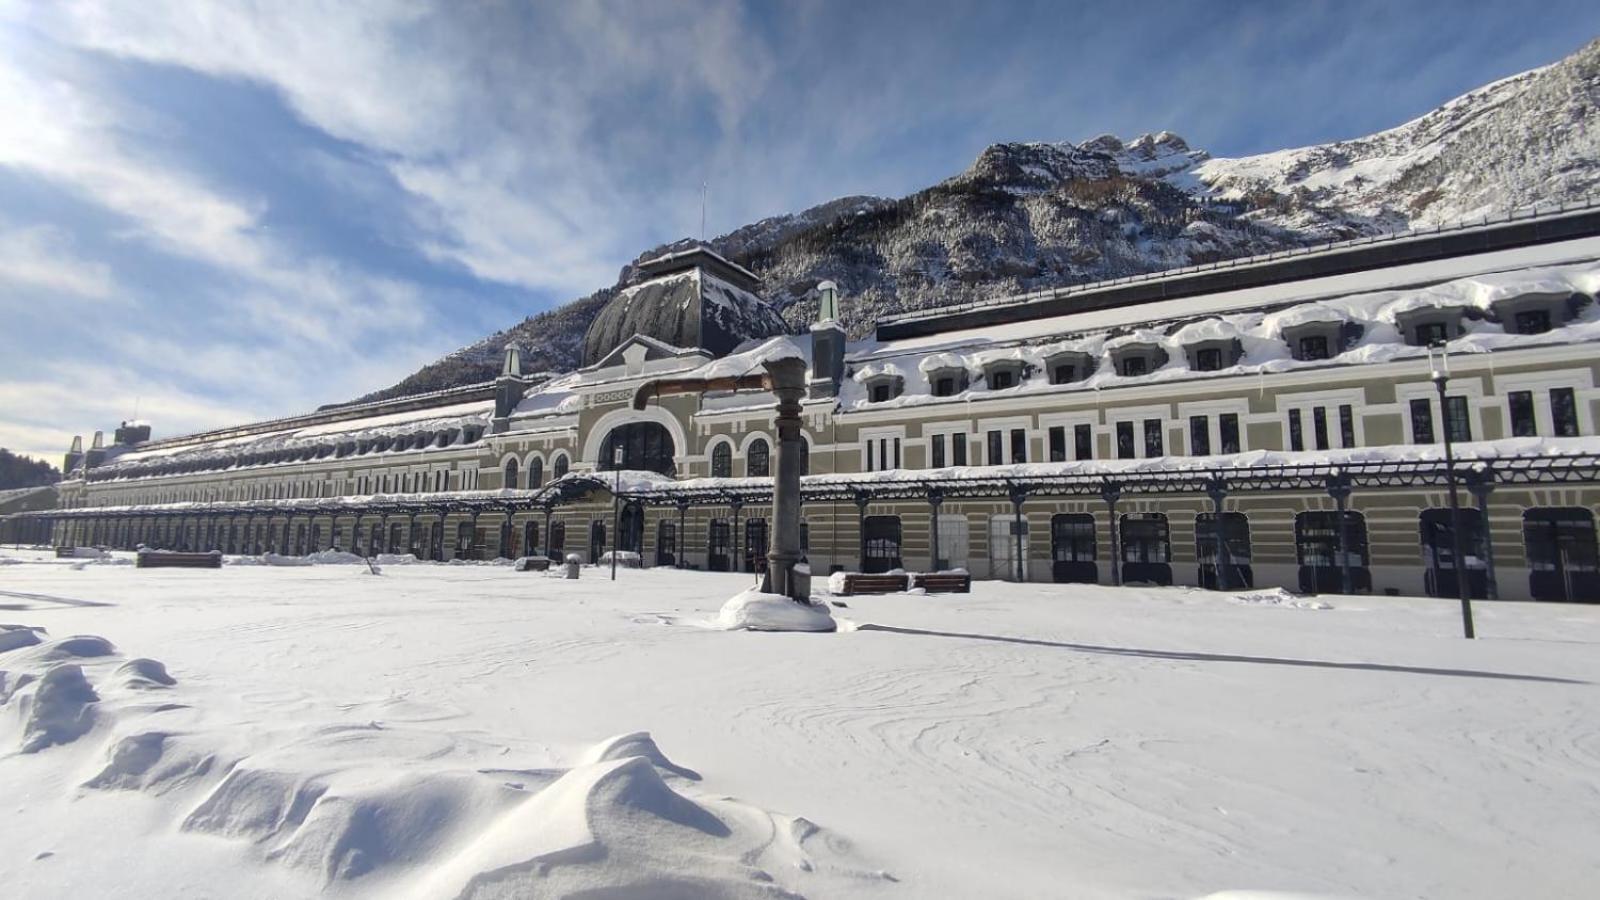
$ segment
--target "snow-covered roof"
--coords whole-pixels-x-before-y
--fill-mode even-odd
[[[891,370],[907,379],[901,396],[869,404],[877,409],[989,396],[994,393],[981,385],[950,397],[932,397],[927,375],[939,368],[966,368],[973,371],[996,359],[1037,360],[1072,349],[1098,358],[1131,345],[1155,345],[1167,352],[1167,364],[1145,375],[1123,376],[1112,365],[1098,364],[1092,374],[1068,384],[1052,384],[1046,378],[1032,378],[1006,390],[1006,394],[1087,390],[1123,385],[1288,370],[1298,367],[1369,363],[1424,356],[1426,349],[1405,343],[1398,327],[1400,315],[1423,306],[1486,310],[1505,298],[1535,294],[1550,296],[1593,295],[1600,291],[1600,259],[1570,264],[1481,273],[1419,287],[1354,293],[1271,309],[1223,303],[1216,309],[1184,299],[1185,314],[1165,321],[1130,321],[1130,313],[1146,313],[1163,304],[1069,316],[1077,326],[1098,322],[1098,328],[1064,339],[1036,330],[1040,322],[1021,323],[963,333],[858,344],[847,358],[858,380]],[[1541,334],[1515,334],[1485,316],[1464,320],[1462,334],[1450,342],[1450,352],[1482,352],[1524,346],[1600,341],[1600,305],[1587,303],[1572,321]],[[1355,323],[1361,336],[1330,360],[1295,360],[1284,340],[1284,330],[1310,322]],[[1242,354],[1235,364],[1212,372],[1188,369],[1184,347],[1211,340],[1238,341]],[[866,390],[858,384],[847,383],[841,387],[841,403],[846,409],[868,405]]]

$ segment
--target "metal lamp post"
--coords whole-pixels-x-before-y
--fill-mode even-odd
[[[1461,607],[1464,637],[1473,640],[1475,634],[1465,562],[1463,537],[1453,452],[1447,394],[1447,386],[1449,379],[1448,356],[1443,341],[1436,341],[1428,347],[1430,375],[1438,394],[1451,519],[1454,570]]]
[[[620,542],[620,476],[625,456],[623,443],[619,441],[613,450],[613,461],[615,472],[615,486],[613,494],[613,527],[612,548],[610,552],[612,557],[611,572],[611,580],[616,580],[618,549]]]

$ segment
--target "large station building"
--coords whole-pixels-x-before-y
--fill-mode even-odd
[[[774,448],[772,395],[755,391],[660,396],[635,409],[640,386],[665,377],[745,374],[789,341],[808,358],[802,540],[812,571],[964,568],[979,578],[1457,595],[1449,491],[1458,484],[1467,582],[1474,597],[1600,601],[1595,515],[1599,507],[1600,209],[1585,208],[1242,260],[882,319],[872,339],[848,343],[829,291],[808,334],[787,337],[755,274],[705,249],[650,263],[591,323],[580,371],[554,377],[525,375],[513,346],[496,381],[163,440],[136,422],[69,452],[60,509],[17,514],[6,527],[44,529],[56,543],[300,554],[329,548],[445,559],[636,551],[645,565],[758,571],[768,546]]]

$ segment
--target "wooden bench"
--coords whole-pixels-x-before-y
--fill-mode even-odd
[[[844,595],[849,596],[872,594],[883,594],[907,591],[909,581],[908,576],[901,574],[881,574],[847,573],[844,580]]]
[[[219,551],[203,552],[180,552],[142,551],[137,554],[136,568],[222,568],[222,555]]]
[[[927,593],[970,593],[971,585],[971,579],[970,574],[949,573],[924,573],[913,576],[913,587],[920,588]]]
[[[550,567],[551,561],[548,557],[534,556],[527,556],[517,560],[515,564],[515,571],[546,572]]]

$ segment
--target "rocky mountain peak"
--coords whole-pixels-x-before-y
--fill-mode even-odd
[[[1106,133],[1082,142],[998,143],[985,148],[964,172],[903,198],[843,197],[801,212],[768,217],[707,242],[713,250],[762,276],[765,296],[796,332],[814,316],[815,284],[826,278],[838,283],[844,295],[843,320],[855,335],[864,335],[885,314],[1195,264],[1320,242],[1452,221],[1600,194],[1600,40],[1560,62],[1479,88],[1395,128],[1364,137],[1234,159],[1212,157],[1170,131],[1143,134],[1126,141]],[[617,284],[536,316],[443,358],[369,400],[493,378],[505,343],[521,343],[528,368],[563,372],[579,365],[585,328],[615,292],[639,281],[639,263],[698,243],[685,239],[647,251],[621,270]]]

